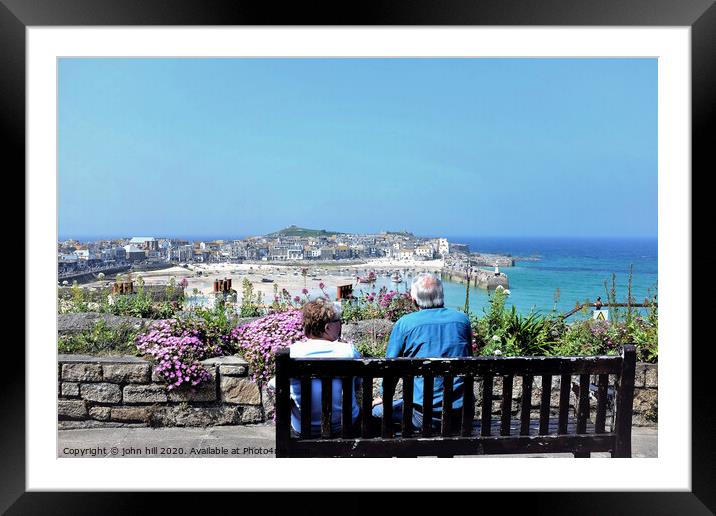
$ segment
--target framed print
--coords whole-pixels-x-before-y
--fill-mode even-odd
[[[210,8],[182,1],[170,13],[154,2],[129,6],[117,2],[1,3],[2,114],[8,137],[8,168],[26,177],[26,349],[7,370],[2,403],[11,425],[3,425],[3,510],[24,514],[43,500],[91,511],[107,503],[98,493],[84,503],[63,491],[528,491],[553,512],[615,508],[654,514],[714,511],[709,362],[692,342],[692,177],[713,162],[708,137],[713,109],[716,10],[710,1],[524,5],[519,3],[375,5],[349,19],[332,8],[281,10],[224,2]],[[391,359],[440,357],[487,365],[479,382],[462,369],[382,369],[387,379],[366,390],[379,367],[395,367]],[[317,353],[358,364],[386,364],[317,380],[309,360]],[[453,339],[424,329],[440,309],[464,326]],[[326,458],[308,443],[294,458],[286,442],[308,437],[307,424],[325,441]],[[307,359],[305,382],[281,372],[291,358]],[[465,352],[430,351],[434,339],[464,342]],[[416,418],[432,397],[434,418]],[[390,459],[374,450],[402,446]],[[425,440],[402,433],[412,424]],[[463,433],[447,429],[459,418]],[[418,441],[435,446],[419,453]],[[299,394],[312,389],[310,405]]]

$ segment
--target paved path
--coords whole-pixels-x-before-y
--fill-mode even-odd
[[[203,428],[117,428],[62,430],[58,431],[58,457],[193,457],[232,457],[253,458],[274,457],[274,426],[269,424],[238,426],[222,426]],[[657,429],[637,427],[633,429],[632,449],[633,457],[657,457]],[[571,457],[571,454],[526,454],[524,455],[506,455],[503,457]],[[604,456],[609,457],[609,453],[594,453],[593,457]]]

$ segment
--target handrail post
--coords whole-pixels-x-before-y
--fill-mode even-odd
[[[276,399],[275,403],[276,425],[276,458],[289,457],[291,417],[290,382],[288,370],[288,363],[290,356],[288,348],[277,349],[275,362],[276,368]]]
[[[615,447],[612,457],[631,457],[631,438],[634,389],[635,377],[636,353],[634,345],[629,344],[624,346],[622,353],[622,363],[615,410],[616,411],[615,432]]]

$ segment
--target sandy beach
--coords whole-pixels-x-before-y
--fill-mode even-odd
[[[231,264],[227,263],[191,264],[187,268],[176,266],[168,269],[133,273],[133,278],[142,277],[147,285],[167,284],[173,276],[178,284],[184,277],[188,280],[187,295],[191,296],[195,292],[206,295],[212,293],[214,280],[232,278],[232,286],[238,293],[239,300],[242,296],[242,281],[248,278],[256,292],[261,292],[266,302],[272,302],[275,284],[280,292],[284,288],[293,296],[301,296],[304,288],[309,290],[309,296],[314,297],[321,294],[319,284],[324,283],[324,289],[332,298],[336,298],[336,286],[352,284],[356,293],[361,289],[371,289],[370,285],[356,282],[359,276],[366,277],[372,270],[378,278],[377,285],[385,285],[402,290],[409,286],[411,277],[420,272],[439,272],[444,264],[442,260],[432,260],[428,261],[377,259],[364,263],[348,265],[340,262],[318,262],[314,264],[301,266],[272,263],[253,263]],[[400,283],[392,283],[389,276],[397,271],[404,280]],[[304,277],[301,271],[306,267],[309,273]],[[98,286],[106,282],[97,282],[87,286]]]

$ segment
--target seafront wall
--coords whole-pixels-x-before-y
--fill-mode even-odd
[[[178,301],[185,295],[184,288],[174,285],[173,290],[169,290],[168,285],[143,285],[141,289],[155,301]],[[112,293],[112,288],[111,284],[107,286],[88,288],[82,288],[82,293],[84,301],[91,301],[98,302],[106,299],[108,295]],[[73,298],[73,291],[71,286],[62,286],[58,288],[58,299],[69,300]],[[134,293],[136,294],[140,288],[135,282],[134,287]]]
[[[492,271],[478,269],[470,273],[470,284],[475,287],[489,290],[493,290],[500,286],[509,290],[509,281],[507,276],[501,272],[497,275]],[[444,268],[441,272],[441,280],[459,283],[465,283],[466,279],[466,272],[448,268]]]
[[[60,355],[58,362],[58,424],[61,429],[104,427],[166,426],[179,427],[201,427],[223,425],[240,425],[272,421],[274,412],[274,399],[272,393],[251,380],[249,366],[243,359],[234,356],[211,359],[201,362],[211,375],[211,381],[194,391],[167,391],[165,383],[153,374],[151,362],[131,356],[107,357],[96,357],[84,355]],[[635,388],[633,425],[638,426],[656,426],[658,413],[658,366],[654,364],[637,364]],[[530,410],[532,419],[538,419],[541,393],[541,378],[534,379]],[[512,418],[518,418],[521,411],[521,377],[515,377],[513,387]],[[555,377],[552,384],[550,409],[553,416],[558,414],[559,390],[560,377]],[[494,384],[493,417],[500,414],[502,379],[497,377]],[[481,413],[482,379],[475,381],[475,415]],[[577,396],[574,383],[570,399],[572,418],[576,415]],[[595,419],[596,403],[592,400],[591,420]],[[379,395],[379,383],[374,383],[374,394]],[[395,399],[403,395],[399,386]]]

